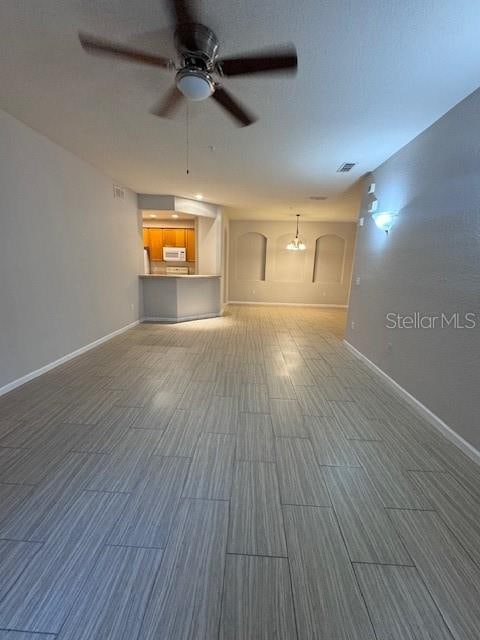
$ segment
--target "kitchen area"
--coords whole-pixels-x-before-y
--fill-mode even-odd
[[[219,316],[222,312],[221,295],[222,229],[223,222],[221,208],[209,203],[172,196],[140,195],[138,196],[142,225],[143,249],[143,273],[139,274],[143,304],[143,320],[153,322],[179,322]]]
[[[146,274],[163,275],[181,274],[186,275],[194,275],[196,271],[196,239],[195,220],[186,218],[178,221],[179,214],[173,214],[171,220],[158,218],[160,214],[149,214],[147,219],[143,223],[144,262]]]

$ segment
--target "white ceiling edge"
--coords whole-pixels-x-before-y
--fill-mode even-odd
[[[285,220],[259,219],[255,220],[251,219],[232,219],[227,222],[234,224],[248,224],[252,229],[261,228],[265,228],[272,224],[285,227],[285,228],[292,229],[294,234],[296,227],[296,220]],[[331,220],[317,220],[299,221],[299,224],[300,236],[302,229],[317,227],[323,225],[350,225],[358,226],[358,220],[342,220],[335,219]]]
[[[278,218],[270,217],[258,218],[242,217],[227,218],[233,222],[253,222],[251,223],[260,222],[258,223],[267,222],[283,222],[281,223],[291,222],[295,224],[296,216],[288,218]],[[358,218],[347,219],[329,218],[314,218],[304,219],[300,218],[300,224],[334,223],[337,224],[358,224]]]
[[[244,208],[224,207],[223,210],[226,218],[231,220],[272,221],[282,222],[296,220],[296,214],[300,214],[300,220],[304,222],[358,222],[362,201],[365,183],[371,174],[370,172],[360,178],[352,185],[339,195],[321,202],[315,201],[307,201],[297,206],[293,207],[288,204],[283,204],[275,206],[268,205],[254,208]]]

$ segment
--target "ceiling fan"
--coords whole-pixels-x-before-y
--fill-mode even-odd
[[[108,56],[157,67],[176,72],[175,85],[167,93],[163,100],[152,110],[153,114],[162,117],[170,117],[184,98],[191,101],[200,101],[211,97],[241,126],[247,126],[256,121],[255,116],[225,89],[218,78],[262,73],[285,72],[294,72],[297,68],[297,54],[294,46],[290,45],[272,50],[221,59],[218,55],[219,44],[215,32],[198,22],[188,0],[167,0],[173,14],[175,22],[174,42],[181,61],[180,67],[173,60],[83,33],[79,34],[80,43],[86,52],[94,54]]]

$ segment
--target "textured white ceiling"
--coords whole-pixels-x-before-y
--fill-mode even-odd
[[[300,70],[296,78],[234,78],[224,83],[260,117],[258,123],[246,129],[237,129],[212,101],[191,106],[190,176],[185,174],[185,113],[172,122],[150,116],[149,109],[174,80],[165,71],[87,56],[78,45],[78,29],[173,55],[168,13],[162,0],[4,0],[0,4],[0,106],[127,186],[144,193],[173,193],[190,198],[200,191],[208,201],[230,206],[234,217],[283,217],[299,210],[312,219],[352,219],[352,198],[334,198],[379,164],[479,86],[480,73],[480,4],[471,0],[275,0],[198,0],[200,18],[218,34],[224,55],[289,41],[297,44]],[[336,174],[337,167],[346,160],[359,163],[349,175]],[[311,195],[330,196],[326,202],[309,201]]]

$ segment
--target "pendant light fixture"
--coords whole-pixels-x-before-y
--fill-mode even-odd
[[[294,239],[287,244],[286,249],[290,251],[305,251],[306,247],[302,240],[299,239],[299,220],[300,214],[296,214],[297,221],[296,228],[296,235]]]

